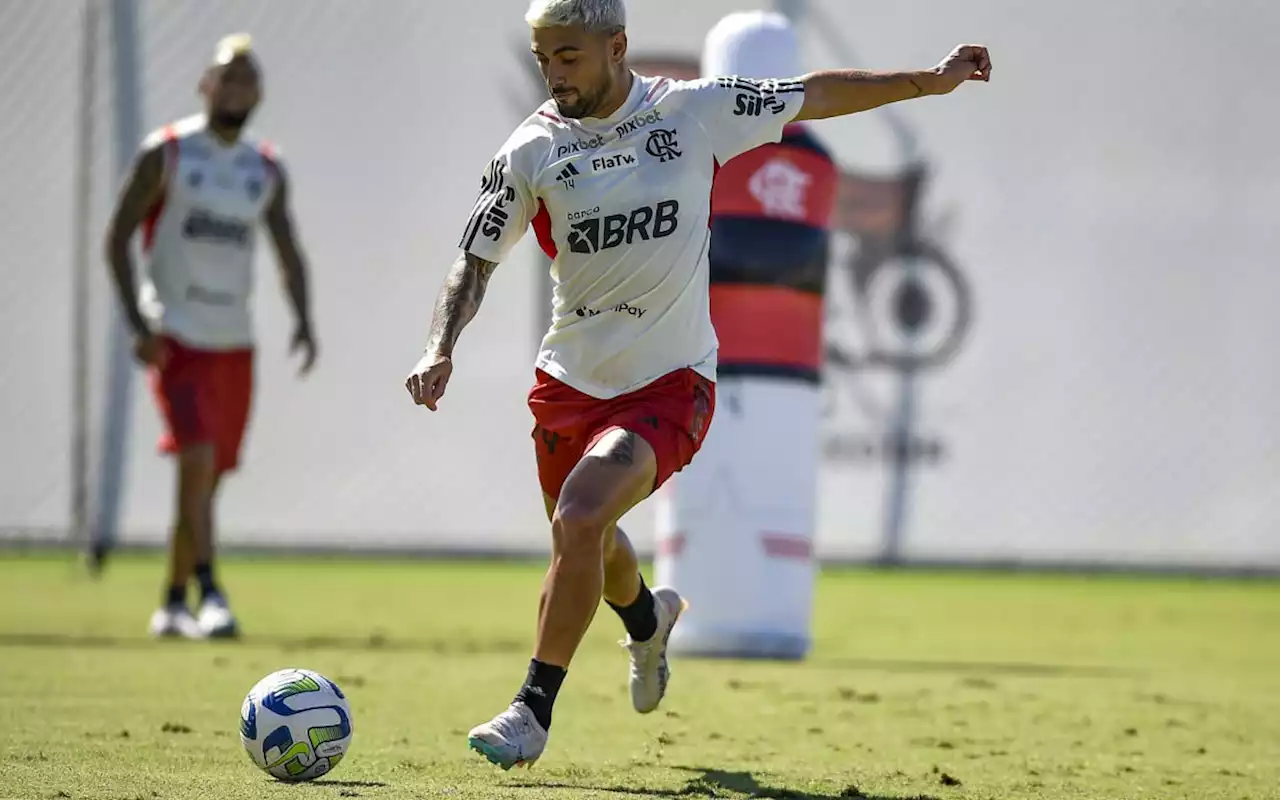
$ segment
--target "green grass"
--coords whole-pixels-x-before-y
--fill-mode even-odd
[[[0,797],[90,800],[402,798],[772,797],[777,798],[1130,798],[1254,800],[1280,797],[1280,583],[965,573],[834,571],[821,577],[814,656],[804,665],[678,661],[664,708],[644,718],[629,710],[619,623],[603,608],[561,692],[550,749],[534,770],[503,773],[466,750],[465,731],[504,707],[524,677],[542,568],[538,565],[340,560],[227,559],[221,569],[248,637],[239,643],[148,642],[142,631],[158,598],[161,561],[147,556],[120,557],[99,582],[81,576],[68,556],[0,555]],[[355,733],[351,753],[330,779],[301,787],[277,784],[253,767],[237,741],[237,721],[243,693],[264,674],[287,665],[316,669],[340,682],[352,703]]]

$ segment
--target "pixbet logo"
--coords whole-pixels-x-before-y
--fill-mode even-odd
[[[625,214],[615,214],[587,219],[572,225],[567,238],[570,252],[589,255],[625,244],[670,236],[678,227],[679,203],[674,200],[665,200],[653,206],[643,206]]]
[[[596,149],[600,147],[604,144],[603,136],[597,135],[591,138],[576,140],[562,144],[558,147],[556,157],[561,158],[573,154]]]
[[[625,303],[620,304],[603,309],[592,309],[585,306],[577,309],[575,313],[580,317],[595,317],[602,313],[607,312],[623,313],[638,319],[640,319],[648,310]]]
[[[636,132],[646,127],[657,123],[664,120],[659,110],[655,109],[649,111],[639,115],[620,124],[615,128],[615,133],[619,139],[625,138],[631,134]]]

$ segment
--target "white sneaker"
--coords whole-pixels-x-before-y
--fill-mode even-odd
[[[548,741],[549,734],[539,723],[531,710],[522,703],[514,703],[488,723],[477,726],[470,731],[468,740],[470,747],[504,770],[509,770],[514,766],[530,766],[540,758]]]
[[[202,634],[209,638],[234,638],[238,636],[238,628],[236,620],[230,611],[225,599],[221,595],[213,594],[203,601],[200,608],[197,621]]]
[[[634,709],[640,713],[649,713],[656,709],[665,695],[670,675],[667,657],[667,642],[680,615],[689,606],[674,588],[658,587],[651,590],[654,599],[657,625],[654,637],[640,643],[629,638],[622,643],[630,652],[630,693]]]
[[[202,638],[203,634],[195,618],[185,605],[169,605],[156,610],[152,615],[149,625],[150,636],[161,638],[178,637],[192,639]]]

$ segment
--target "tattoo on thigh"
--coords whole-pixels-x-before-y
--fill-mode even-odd
[[[623,431],[623,434],[609,450],[605,459],[612,463],[629,466],[634,463],[634,453],[636,434],[630,431]]]

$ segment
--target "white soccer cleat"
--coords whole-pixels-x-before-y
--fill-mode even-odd
[[[654,599],[657,624],[654,636],[647,641],[637,642],[629,638],[622,643],[630,652],[630,692],[634,710],[643,714],[652,712],[658,707],[665,695],[670,675],[667,653],[668,640],[675,625],[688,604],[675,589],[668,587],[658,587],[651,590]]]
[[[514,766],[530,766],[542,755],[550,735],[540,724],[530,709],[522,703],[514,703],[488,723],[477,726],[470,731],[468,740],[470,748],[483,755],[491,762],[508,771]]]
[[[197,621],[185,605],[172,605],[163,607],[154,611],[149,624],[149,631],[151,636],[158,638],[176,638],[198,639],[204,637]]]
[[[208,638],[234,638],[238,636],[238,628],[237,623],[226,602],[220,595],[215,594],[202,601],[197,620],[202,635]]]

